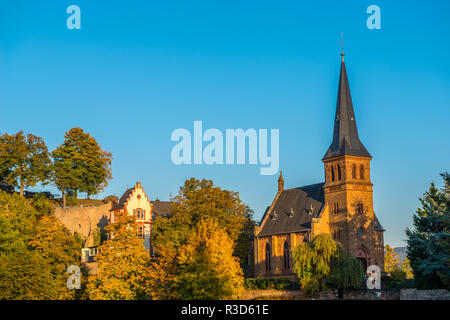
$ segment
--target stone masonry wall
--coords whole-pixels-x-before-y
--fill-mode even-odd
[[[58,207],[55,211],[55,216],[72,232],[77,232],[83,237],[88,240],[84,247],[93,246],[93,237],[92,237],[94,230],[98,227],[102,230],[108,223],[109,211],[111,208],[111,202],[100,206],[78,207],[72,207],[66,208]]]
[[[401,289],[400,292],[400,300],[450,300],[450,291],[444,289],[428,290],[406,289]]]

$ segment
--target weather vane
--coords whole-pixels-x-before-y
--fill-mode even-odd
[[[341,47],[342,53],[341,51],[342,62],[344,62],[344,44],[345,42],[343,40],[343,35],[342,31],[340,35],[341,37],[341,42],[340,40]]]

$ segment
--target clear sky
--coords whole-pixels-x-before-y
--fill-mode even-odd
[[[193,130],[193,120],[202,120],[204,129],[264,128],[280,130],[280,164],[287,189],[324,181],[322,157],[331,142],[340,64],[340,32],[344,34],[346,64],[360,138],[373,157],[370,173],[374,184],[374,209],[385,230],[385,242],[393,246],[404,245],[406,227],[411,226],[412,216],[419,204],[418,199],[433,180],[442,187],[439,173],[450,169],[450,1],[444,1],[214,1],[99,1],[39,1],[1,0],[0,8],[0,132],[14,133],[21,130],[43,137],[51,151],[63,141],[65,131],[78,126],[93,135],[102,146],[113,154],[113,179],[99,198],[112,194],[121,195],[127,187],[140,180],[151,199],[168,200],[170,193],[175,194],[187,177],[210,178],[219,186],[239,192],[241,199],[255,211],[255,218],[259,219],[277,191],[277,176],[261,176],[257,165],[173,165],[169,154],[175,143],[170,141],[171,132],[179,127]],[[66,9],[71,3],[81,7],[81,30],[68,30]],[[373,3],[381,8],[381,30],[368,30],[366,8]]]

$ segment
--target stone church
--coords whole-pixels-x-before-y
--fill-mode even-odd
[[[370,174],[370,162],[372,157],[359,139],[344,60],[344,53],[342,57],[333,136],[332,142],[322,159],[324,167],[325,182],[284,190],[284,179],[280,171],[278,182],[278,191],[272,203],[267,209],[259,225],[255,229],[249,256],[250,276],[260,277],[296,279],[296,275],[293,270],[292,250],[302,242],[311,240],[313,236],[323,233],[329,234],[360,260],[364,268],[375,263],[383,271],[384,263],[383,229],[374,213],[373,206],[372,184]]]

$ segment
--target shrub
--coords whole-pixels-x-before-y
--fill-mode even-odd
[[[284,278],[275,279],[255,278],[246,278],[245,281],[244,285],[246,289],[259,289],[264,290],[268,289],[283,290],[287,290],[294,289],[295,287],[294,283],[288,279]]]
[[[113,202],[113,203],[118,201],[120,199],[116,196],[114,195],[110,195],[106,197],[103,200],[104,203]]]

